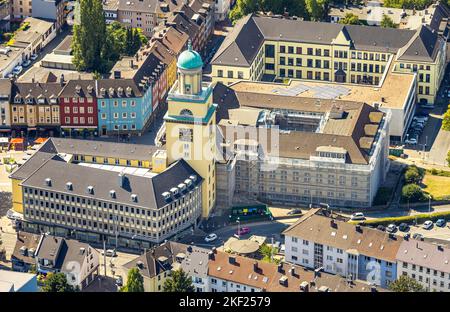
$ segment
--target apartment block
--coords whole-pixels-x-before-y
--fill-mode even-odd
[[[286,261],[315,269],[323,268],[325,272],[336,274],[348,279],[358,279],[373,283],[386,289],[397,277],[398,266],[396,257],[403,241],[401,237],[378,230],[348,223],[346,219],[340,219],[327,210],[313,209],[305,214],[293,225],[284,231],[286,248]]]
[[[87,287],[92,282],[98,273],[100,254],[98,251],[87,244],[79,242],[75,240],[44,234],[42,234],[36,250],[34,254],[37,272],[42,274],[55,273],[65,273],[69,284],[81,290]]]
[[[404,275],[414,279],[423,286],[424,289],[428,291],[448,292],[450,288],[450,266],[449,262],[450,258],[450,251],[447,246],[426,241],[409,239],[410,240],[403,240],[397,253],[397,278]]]
[[[301,21],[296,19],[262,16],[252,14],[240,19],[212,59],[212,73],[213,81],[228,84],[241,80],[262,81],[287,80],[315,80],[341,83],[364,84],[378,86],[386,74],[390,61],[394,65],[390,71],[418,74],[418,83],[417,96],[420,103],[433,104],[437,90],[442,80],[446,61],[446,41],[437,32],[428,26],[422,26],[416,30],[411,30]]]

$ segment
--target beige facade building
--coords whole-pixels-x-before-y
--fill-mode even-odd
[[[423,26],[416,30],[409,30],[312,22],[264,16],[248,15],[239,21],[218,50],[212,60],[212,81],[228,84],[242,80],[262,81],[309,80],[313,80],[378,86],[389,70],[396,72],[416,73],[418,77],[417,98],[422,103],[433,103],[439,86],[442,80],[446,61],[446,43],[443,37],[428,26]]]

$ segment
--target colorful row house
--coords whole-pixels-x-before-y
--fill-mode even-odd
[[[152,112],[152,89],[147,86],[140,87],[131,79],[104,79],[98,81],[99,92],[98,97],[99,131],[102,136],[108,135],[135,134],[140,135],[145,128]]]
[[[11,124],[12,136],[24,136],[25,132],[29,136],[35,136],[46,135],[53,136],[58,135],[60,124],[60,105],[58,96],[63,88],[62,84],[56,82],[44,83],[39,83],[31,82],[29,83],[13,83],[11,86],[11,99],[10,97],[11,106],[10,110],[11,114]]]
[[[85,137],[98,135],[98,124],[97,101],[97,81],[93,80],[69,80],[59,95],[61,107],[61,129],[64,136],[81,135]]]

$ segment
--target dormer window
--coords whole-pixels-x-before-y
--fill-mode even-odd
[[[165,192],[161,194],[163,195],[161,196],[163,196],[165,200],[167,200],[171,199],[171,195],[170,192]]]
[[[118,95],[120,98],[123,94],[123,88],[121,87],[120,86],[117,90]]]
[[[14,99],[14,103],[19,104],[22,102],[22,99],[20,95],[16,95]]]
[[[93,90],[93,87],[90,85],[88,85],[87,88],[89,94],[92,94]]]
[[[73,190],[73,184],[71,182],[67,182],[66,185],[66,189],[70,191]]]
[[[131,199],[133,202],[137,202],[138,196],[137,198],[137,194],[132,194],[131,197]]]
[[[170,193],[171,192],[173,196],[175,196],[179,194],[179,189],[176,187],[174,187],[170,189]]]
[[[94,194],[94,187],[92,186],[88,186],[87,189],[88,193],[90,194]]]
[[[126,94],[127,96],[131,96],[132,94],[132,88],[128,86],[126,89]]]
[[[112,198],[116,198],[116,194],[115,190],[110,190],[109,194],[110,192],[110,197]]]
[[[109,88],[109,92],[108,90],[109,94],[110,97],[114,96],[114,88]]]
[[[76,85],[75,90],[78,95],[81,91],[81,86],[80,85]]]
[[[103,98],[106,94],[106,89],[105,88],[101,88],[100,90],[100,94]]]

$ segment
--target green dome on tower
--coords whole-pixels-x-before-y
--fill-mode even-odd
[[[202,68],[203,66],[203,62],[201,57],[199,53],[193,50],[192,47],[190,40],[188,43],[188,49],[182,52],[179,57],[177,62],[177,66],[182,69],[190,70],[193,69]]]

